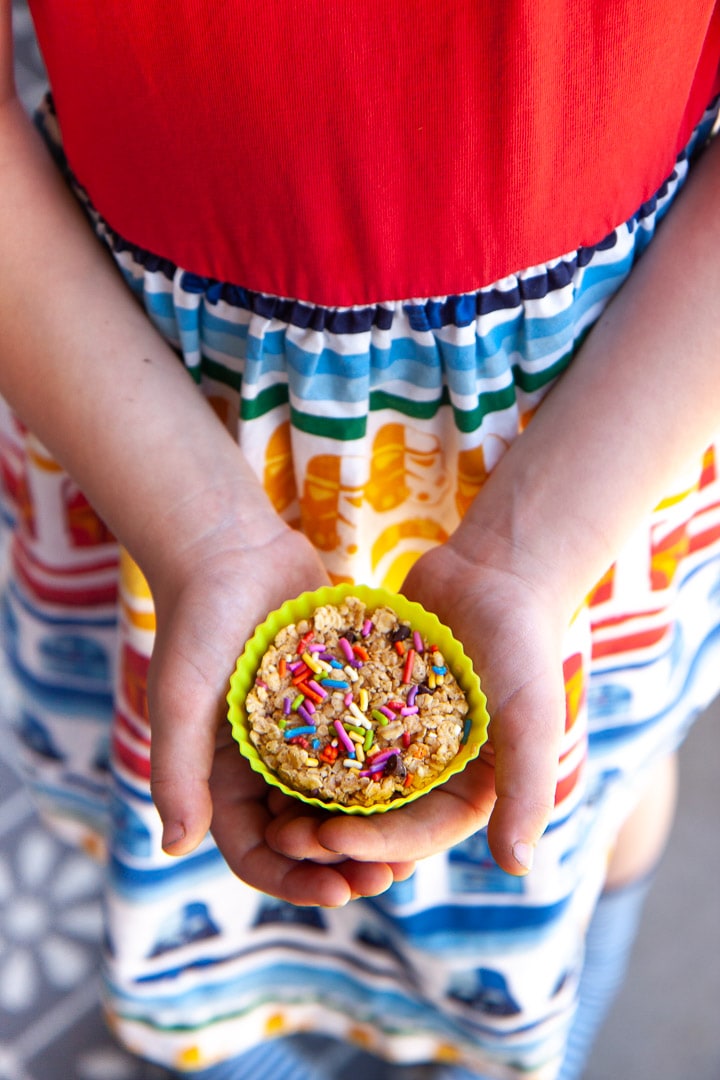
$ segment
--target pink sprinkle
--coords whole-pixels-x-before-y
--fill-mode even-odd
[[[418,684],[413,684],[408,692],[407,699],[408,706],[414,706],[415,700],[419,689]]]
[[[415,630],[413,634],[413,639],[414,645],[416,652],[420,653],[424,652],[424,645],[419,631]]]
[[[313,653],[324,652],[325,648],[324,644],[312,643],[307,646],[307,650],[309,653]]]
[[[295,672],[299,668],[304,665],[304,661],[300,660],[291,662],[287,662],[287,667],[291,672]]]
[[[261,688],[267,689],[267,683],[262,680],[258,678],[257,680],[256,678],[256,686],[257,686]]]
[[[367,637],[370,633],[373,625],[372,621],[369,617],[364,623],[361,632],[363,637]]]
[[[304,707],[308,713],[312,715],[315,711],[315,706],[313,702],[307,697],[303,703]]]
[[[327,697],[327,691],[319,684],[314,680],[310,680],[307,685],[312,690],[316,693],[322,698]]]
[[[379,752],[368,759],[368,766],[372,768],[380,764],[384,764],[391,756],[399,754],[400,752],[399,748],[394,747]]]
[[[350,689],[346,694],[344,698],[344,704],[347,709],[353,700],[353,693]]]
[[[343,745],[352,756],[355,756],[355,745],[349,737],[341,721],[337,719],[334,722],[334,726]]]
[[[391,709],[386,706],[380,706],[379,711],[390,720],[396,719],[396,715]]]
[[[401,716],[408,716],[412,715],[417,714],[419,710],[417,706],[406,706],[401,709]]]
[[[350,642],[344,637],[339,638],[339,645],[347,660],[352,663],[355,659]]]
[[[383,770],[385,766],[385,761],[375,764],[364,770],[360,770],[358,774],[360,776],[371,776]]]

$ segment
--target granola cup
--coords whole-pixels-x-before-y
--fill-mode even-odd
[[[328,811],[367,815],[405,805],[448,780],[476,757],[487,736],[488,717],[485,697],[469,659],[448,628],[420,605],[382,589],[341,584],[305,593],[270,614],[248,641],[231,678],[227,701],[233,734],[250,766],[283,793]]]

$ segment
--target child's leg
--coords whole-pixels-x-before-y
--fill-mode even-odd
[[[621,830],[609,869],[604,891],[599,900],[586,937],[584,965],[579,987],[577,1011],[569,1034],[566,1054],[558,1080],[579,1080],[596,1036],[624,979],[646,897],[652,884],[654,869],[662,855],[673,821],[677,783],[677,759],[673,756],[663,760],[653,769],[645,794]]]
[[[651,772],[645,793],[621,829],[610,863],[605,886],[605,890],[614,890],[633,883],[649,874],[657,864],[664,850],[674,818],[677,790],[677,756],[673,755],[660,761]]]

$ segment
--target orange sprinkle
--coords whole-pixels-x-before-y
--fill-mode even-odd
[[[408,772],[405,779],[405,785],[406,787],[411,785],[413,781],[413,774],[410,772]]]
[[[366,649],[362,645],[358,644],[354,644],[352,647],[353,652],[362,660],[366,663],[369,659],[369,655]]]
[[[415,657],[415,650],[411,648],[408,652],[404,667],[402,682],[406,684],[410,682],[411,680]]]
[[[301,682],[297,684],[297,689],[316,704],[322,703],[323,698],[305,683]]]
[[[405,652],[405,647],[403,641],[397,640],[399,641],[394,642],[394,646],[395,650],[400,657],[404,656]]]
[[[313,630],[310,630],[302,637],[298,643],[296,651],[297,655],[301,655],[305,650],[307,646],[313,638],[314,632]]]
[[[287,664],[286,659],[283,655],[280,659],[278,663],[278,673],[280,678],[284,678],[287,672]]]

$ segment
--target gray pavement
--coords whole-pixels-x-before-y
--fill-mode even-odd
[[[678,812],[670,842],[649,897],[626,983],[604,1028],[584,1080],[720,1080],[720,698],[716,700],[691,731],[680,755],[680,796]]]

